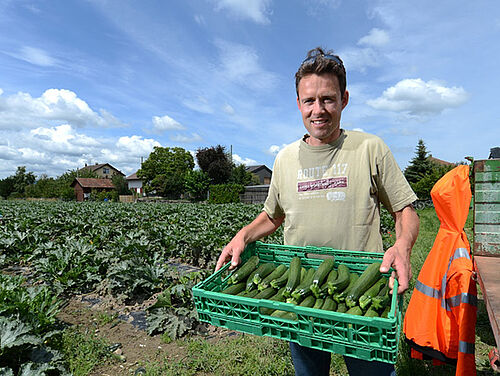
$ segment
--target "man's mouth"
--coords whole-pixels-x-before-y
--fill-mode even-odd
[[[326,119],[322,119],[320,120],[311,120],[311,124],[318,125],[322,125],[328,122],[327,121]]]

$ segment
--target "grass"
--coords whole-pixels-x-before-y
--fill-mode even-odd
[[[62,342],[62,352],[68,365],[68,368],[72,376],[82,376],[89,375],[93,368],[112,358],[113,356],[107,348],[107,344],[102,340],[97,338],[90,332],[81,332],[78,327],[70,327],[64,331]]]

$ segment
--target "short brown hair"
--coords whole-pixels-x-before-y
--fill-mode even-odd
[[[326,52],[320,47],[317,48],[310,50],[295,75],[295,83],[297,96],[298,98],[298,88],[300,80],[304,77],[311,74],[315,74],[319,75],[324,74],[334,74],[338,79],[342,99],[346,89],[346,73],[344,65],[339,56],[334,54],[330,49]]]

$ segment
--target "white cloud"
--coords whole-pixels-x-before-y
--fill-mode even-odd
[[[82,127],[87,125],[92,126],[104,127],[123,126],[123,124],[111,114],[105,110],[101,110],[99,114],[91,109],[85,101],[79,98],[74,92],[64,89],[48,89],[39,98],[33,98],[30,94],[21,92],[5,97],[0,97],[0,129],[18,129],[23,127],[27,127],[31,128],[38,127],[44,122],[57,121],[61,121],[75,126]]]
[[[80,155],[88,151],[93,148],[99,147],[100,143],[96,140],[88,136],[78,133],[68,124],[64,124],[59,126],[48,128],[40,127],[30,131],[30,140],[37,144],[38,148],[51,153],[61,153],[69,155]]]
[[[389,36],[387,32],[383,30],[377,28],[373,28],[369,33],[369,34],[363,37],[358,41],[358,45],[361,45],[377,47],[381,47],[389,43]]]
[[[277,145],[271,145],[266,152],[267,154],[274,155],[278,154],[279,150],[280,151],[288,145],[289,144],[282,144],[281,146]]]
[[[247,166],[255,165],[259,164],[254,160],[250,158],[243,158],[241,157],[237,154],[232,154],[232,158],[235,163],[238,164],[243,164]]]
[[[226,103],[223,107],[223,111],[228,114],[231,115],[235,114],[235,112],[234,108],[230,105]]]
[[[222,75],[226,78],[232,81],[248,87],[254,89],[260,90],[273,88],[277,83],[277,78],[275,74],[267,71],[260,65],[258,55],[254,49],[246,45],[229,42],[219,39],[214,42],[219,51],[221,64],[223,70]]]
[[[172,141],[182,143],[193,143],[202,141],[202,137],[196,133],[191,133],[191,136],[187,136],[179,134],[172,136],[170,138]]]
[[[116,143],[116,147],[124,152],[134,156],[143,156],[147,155],[152,151],[155,146],[162,146],[159,142],[153,139],[144,139],[140,136],[135,135],[133,136],[126,136],[120,137]]]
[[[214,111],[209,102],[208,99],[202,96],[199,96],[195,99],[187,99],[183,101],[183,104],[187,107],[193,110],[201,113],[212,114]]]
[[[184,126],[172,118],[167,115],[165,115],[161,117],[157,116],[154,116],[152,120],[153,124],[153,132],[156,133],[160,134],[166,131],[175,130],[184,130],[185,128]]]
[[[436,81],[430,81],[426,82],[419,78],[417,79],[405,79],[399,82],[394,86],[389,88],[384,91],[381,97],[367,101],[367,104],[378,110],[382,110],[405,113],[418,116],[433,114],[437,114],[448,108],[458,107],[466,102],[468,98],[467,92],[461,87],[447,87]]]
[[[250,1],[246,0],[215,0],[217,11],[226,10],[234,17],[240,19],[249,19],[260,24],[266,24],[270,23],[268,16],[271,12],[268,8],[270,4],[271,0],[254,0]]]
[[[32,64],[41,66],[45,67],[52,66],[57,64],[57,59],[52,57],[45,51],[39,48],[29,47],[30,46],[25,46],[21,48],[20,54],[13,55],[20,59],[28,62]]]
[[[351,47],[353,48],[348,48],[340,52],[339,55],[343,61],[347,71],[351,71],[356,70],[361,72],[365,72],[367,68],[371,67],[375,67],[379,66],[382,56],[377,51],[370,47],[364,48],[359,48]]]

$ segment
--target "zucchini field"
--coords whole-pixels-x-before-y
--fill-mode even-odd
[[[192,287],[213,272],[216,260],[222,248],[242,226],[248,223],[260,212],[262,205],[236,204],[217,205],[191,204],[84,202],[0,201],[0,213],[3,217],[0,224],[0,367],[0,375],[229,375],[294,375],[285,341],[268,338],[224,332],[213,327],[200,335],[200,324],[192,302]],[[125,306],[149,302],[144,308],[146,323],[139,333],[125,331],[121,338],[137,336],[143,341],[154,343],[158,350],[151,351],[152,358],[141,358],[144,347],[137,350],[126,350],[127,360],[113,352],[119,345],[111,333],[126,324],[113,311],[97,312],[79,306],[74,308],[75,299],[88,296],[111,299]],[[412,255],[413,283],[432,244],[439,225],[433,207],[418,212],[421,218],[421,231]],[[491,346],[491,334],[483,304],[480,308],[476,351],[483,375],[490,374],[485,364],[485,354]],[[402,342],[397,365],[399,375],[415,375],[422,364],[407,359],[405,346]],[[386,248],[394,239],[392,218],[384,211],[381,230]],[[331,375],[342,375],[345,370],[341,357],[333,356]],[[282,244],[282,229],[263,240],[267,243]],[[444,367],[440,375],[454,374],[452,367]],[[78,314],[77,325],[64,319]],[[421,374],[428,374],[427,365]]]

